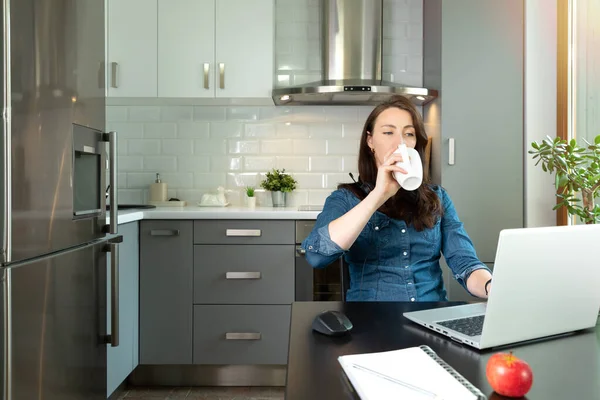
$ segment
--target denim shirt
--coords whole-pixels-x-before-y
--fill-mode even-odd
[[[416,231],[412,225],[390,217],[378,211],[374,213],[349,250],[344,250],[330,239],[328,227],[329,223],[345,214],[361,201],[348,189],[338,189],[328,197],[312,231],[301,245],[306,252],[306,260],[315,268],[323,268],[343,256],[349,265],[350,287],[346,295],[346,301],[446,301],[447,296],[442,277],[442,271],[439,261],[442,253],[454,277],[467,291],[466,280],[472,272],[478,269],[488,269],[478,258],[472,243],[457,215],[456,211],[450,198],[444,189],[436,185],[429,185],[440,198],[444,213],[433,228],[426,228],[420,232]]]

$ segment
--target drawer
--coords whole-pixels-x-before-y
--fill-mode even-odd
[[[203,220],[194,222],[194,244],[295,244],[295,225],[294,221],[251,220]]]
[[[291,304],[294,300],[294,281],[295,245],[194,245],[194,304]]]
[[[193,355],[193,364],[287,364],[287,359],[291,306],[281,305],[195,305],[194,310]]]

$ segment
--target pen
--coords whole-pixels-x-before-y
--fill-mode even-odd
[[[443,398],[439,396],[435,393],[422,388],[402,381],[379,372],[357,364],[351,364],[355,368],[367,372],[374,375],[402,386],[430,397],[435,400],[443,400]]]

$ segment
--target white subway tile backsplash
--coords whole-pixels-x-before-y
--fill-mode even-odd
[[[358,168],[358,150],[356,155],[346,155],[342,157],[342,168],[344,172],[349,172],[356,173],[357,176]]]
[[[338,123],[318,123],[309,125],[309,137],[318,139],[331,138],[342,138],[342,126]]]
[[[160,140],[156,139],[131,139],[127,141],[127,154],[132,155],[158,155],[161,151]]]
[[[364,126],[364,122],[359,122],[361,123],[344,123],[342,126],[342,130],[343,134],[341,135],[345,138],[352,139],[360,139]],[[363,119],[366,120],[366,117]]]
[[[356,107],[352,106],[347,107],[341,106],[329,106],[324,109],[327,122],[356,122],[357,120],[358,111]]]
[[[244,156],[244,171],[253,172],[259,172],[268,171],[274,168],[276,163],[275,157],[266,157],[262,156],[258,157],[248,156]]]
[[[294,154],[317,155],[326,155],[327,144],[326,140],[318,139],[297,139],[293,141],[293,150]]]
[[[321,172],[342,171],[342,157],[320,156],[311,156],[310,159],[310,172]]]
[[[244,188],[249,186],[256,187],[259,185],[259,174],[254,172],[249,172],[245,173],[227,173],[226,183],[227,187],[232,189],[239,188]]]
[[[144,124],[144,138],[154,138],[158,139],[171,138],[176,138],[177,134],[176,129],[176,123],[154,123],[152,124]]]
[[[325,189],[323,190],[309,190],[308,195],[308,204],[324,204],[327,197],[331,194],[333,190],[329,189]]]
[[[240,120],[245,121],[256,120],[258,119],[259,109],[258,107],[230,107],[226,109],[226,120]]]
[[[177,170],[181,172],[210,172],[210,156],[196,156],[180,156],[176,157],[177,163]]]
[[[282,107],[278,106],[276,107],[261,107],[259,110],[259,118],[262,120],[270,120],[267,122],[286,122],[290,121],[294,116],[293,112],[293,108],[284,106]]]
[[[306,70],[307,66],[307,60],[305,54],[293,53],[288,54],[283,54],[278,57],[276,66],[276,70],[279,72],[283,71]]]
[[[118,156],[118,170],[125,172],[139,172],[143,170],[143,156]]]
[[[243,126],[242,123],[236,122],[211,122],[209,125],[210,138],[233,138],[242,136],[242,130]]]
[[[157,173],[170,172],[177,171],[177,157],[173,156],[158,156],[156,157],[150,156],[144,158],[144,169],[147,171],[156,171]]]
[[[345,155],[358,154],[359,148],[359,140],[355,139],[327,139],[327,155]]]
[[[124,122],[128,120],[128,108],[124,106],[106,106],[106,122]]]
[[[276,127],[277,136],[281,138],[309,138],[309,130],[308,126],[300,123],[290,122],[277,124]]]
[[[193,154],[193,140],[189,139],[163,139],[162,142],[162,153],[170,155],[189,155]]]
[[[284,154],[291,154],[293,145],[291,139],[275,139],[271,140],[262,140],[260,146],[260,154],[271,154],[275,155]]]
[[[117,174],[117,185],[118,189],[126,189],[127,187],[127,174],[123,172]]]
[[[237,171],[241,171],[242,161],[242,157],[222,156],[211,156],[210,159],[210,171],[214,173],[222,172]]]
[[[193,117],[193,112],[194,110],[192,106],[165,106],[161,108],[161,121],[172,121],[176,122],[181,121],[191,121]]]
[[[347,173],[328,173],[330,174],[326,174],[326,184],[325,188],[334,190],[337,189],[337,188],[339,184],[352,183],[352,181],[350,177]]]
[[[151,172],[135,173],[127,173],[127,183],[129,189],[147,189],[149,185],[155,181],[156,177],[156,173]]]
[[[224,121],[226,117],[226,107],[208,106],[199,106],[195,107],[194,106],[193,117],[194,120],[205,121]]]
[[[325,174],[305,173],[297,173],[292,176],[296,179],[298,183],[298,188],[303,189],[321,189],[326,188]]]
[[[307,156],[277,156],[276,159],[276,164],[275,168],[280,169],[285,169],[288,173],[303,172],[309,172],[309,162],[310,158]]]
[[[246,123],[245,128],[244,137],[251,138],[271,138],[275,137],[276,133],[276,128],[274,124],[270,123]]]
[[[227,141],[224,139],[207,139],[203,140],[194,140],[194,154],[204,154],[213,155],[226,154],[226,145]]]
[[[209,122],[179,122],[177,125],[177,137],[181,139],[205,139],[209,137]]]
[[[228,151],[231,154],[258,154],[260,150],[259,141],[255,141],[247,140],[249,141],[237,140],[229,140]]]
[[[128,189],[120,189],[118,193],[118,202],[121,204],[143,204],[146,202],[145,197],[144,190],[140,190],[138,189],[134,190]]]
[[[286,22],[278,22],[276,25],[276,37],[286,39],[302,39],[307,37],[307,27],[306,23],[294,22],[290,23]]]
[[[226,172],[221,172],[217,173],[194,173],[194,187],[200,189],[208,189],[212,191],[216,192],[217,187],[221,186],[225,187],[226,183]]]
[[[117,153],[119,156],[123,156],[128,154],[128,141],[125,139],[118,138],[117,143]]]
[[[117,136],[120,140],[129,139],[139,139],[143,138],[144,125],[141,123],[114,122],[109,122],[107,125],[107,130],[117,132]]]
[[[170,171],[169,173],[161,173],[161,177],[162,181],[167,183],[169,188],[178,189],[182,189],[193,188],[194,184],[194,174],[190,172],[179,172],[175,173]]]
[[[150,122],[154,121],[156,122],[160,121],[161,112],[160,111],[160,107],[156,106],[133,106],[129,108],[129,120],[133,122]]]
[[[191,189],[177,189],[175,194],[168,196],[171,197],[175,197],[181,199],[185,199],[188,203],[189,206],[193,206],[201,200],[203,194],[207,193],[207,190]]]

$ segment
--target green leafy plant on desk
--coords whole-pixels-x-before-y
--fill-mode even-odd
[[[251,186],[247,186],[249,187],[246,187],[246,193],[247,197],[254,197],[255,195],[255,188]]]
[[[555,186],[558,190],[556,195],[560,200],[553,209],[565,207],[570,216],[578,216],[582,222],[589,224],[600,223],[600,204],[596,204],[595,200],[600,194],[600,134],[594,140],[593,144],[584,139],[585,146],[580,146],[575,139],[569,141],[559,138],[548,137],[539,143],[534,141],[531,145],[534,150],[529,150],[528,154],[533,154],[533,159],[537,159],[536,165],[541,163],[542,171],[555,174]]]
[[[285,173],[285,169],[280,170],[276,169],[272,169],[272,171],[266,173],[266,177],[260,184],[262,188],[271,192],[273,206],[277,207],[286,205],[287,199],[286,195],[296,189],[297,185],[297,181],[290,175]]]

